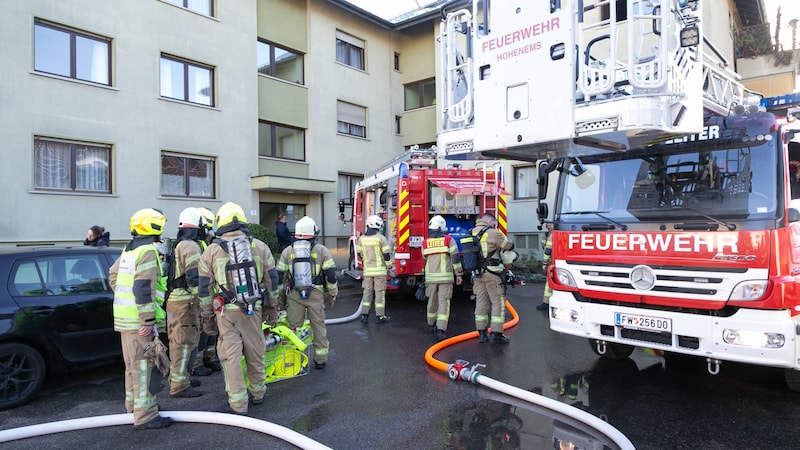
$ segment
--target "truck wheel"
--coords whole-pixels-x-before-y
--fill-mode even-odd
[[[27,345],[15,343],[0,344],[0,410],[8,409],[27,402],[40,388],[45,378],[45,363],[43,358],[37,350]]]
[[[800,371],[792,369],[784,369],[784,376],[787,387],[790,391],[796,392],[800,392]]]
[[[604,358],[615,360],[623,360],[627,358],[632,354],[634,347],[629,345],[609,342],[606,343],[606,352],[603,354],[599,353],[597,349],[597,340],[591,339],[587,342],[589,342],[590,347],[595,354]]]

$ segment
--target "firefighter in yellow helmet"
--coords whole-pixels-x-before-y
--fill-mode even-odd
[[[387,323],[391,321],[390,317],[385,314],[385,298],[387,270],[391,263],[391,247],[385,236],[379,232],[383,224],[383,219],[375,214],[367,218],[365,234],[358,238],[357,248],[363,264],[363,275],[362,284],[363,290],[361,308],[361,322],[367,324],[370,310],[374,301],[376,317],[375,323]]]
[[[301,327],[307,314],[313,333],[314,359],[315,369],[325,369],[328,360],[329,346],[325,324],[325,307],[324,290],[328,290],[329,298],[327,306],[331,309],[338,293],[335,262],[329,250],[321,244],[315,242],[318,231],[314,220],[305,215],[295,224],[294,242],[281,253],[277,266],[279,277],[279,285],[283,284],[284,276],[288,279],[291,289],[287,294],[287,319],[293,328]]]
[[[480,335],[479,343],[490,342],[505,344],[511,340],[502,333],[505,320],[505,286],[504,282],[505,270],[500,255],[501,250],[513,250],[514,244],[501,231],[497,230],[497,219],[491,214],[485,214],[476,221],[476,225],[471,231],[472,236],[477,236],[484,230],[480,243],[481,250],[484,260],[484,265],[480,274],[473,279],[473,290],[476,296],[475,312],[474,314],[476,327]],[[487,332],[487,328],[491,324],[491,337]]]
[[[450,310],[450,302],[453,295],[453,284],[462,285],[463,270],[456,241],[450,236],[446,234],[446,221],[442,216],[436,215],[429,221],[428,238],[423,243],[422,254],[426,262],[424,271],[425,277],[427,304],[427,323],[430,332],[435,333],[435,338],[440,341],[446,338],[446,332],[448,325]]]
[[[191,376],[207,376],[222,370],[221,366],[216,353],[216,348],[217,336],[210,336],[201,330],[196,349],[191,353],[189,365]],[[207,208],[203,207],[197,207],[201,217],[201,224],[198,231],[199,243],[204,251],[210,242],[215,238],[214,228],[215,216],[213,212]],[[201,315],[198,309],[197,316],[199,322],[201,319]]]
[[[161,263],[158,250],[154,243],[160,238],[167,220],[160,211],[147,207],[136,212],[130,219],[130,228],[133,238],[125,247],[121,255],[109,270],[109,280],[114,293],[113,313],[115,331],[120,332],[125,370],[125,409],[134,415],[134,426],[136,430],[169,427],[172,423],[171,418],[159,416],[155,395],[149,390],[153,361],[144,356],[146,347],[153,345],[156,314],[156,286],[162,275]]]
[[[229,202],[221,206],[216,214],[217,237],[202,254],[199,273],[199,291],[203,329],[209,336],[218,333],[217,351],[223,368],[228,401],[221,411],[245,415],[248,411],[248,396],[254,405],[263,403],[266,390],[264,357],[266,349],[264,337],[261,326],[263,319],[263,303],[277,298],[278,277],[273,256],[269,248],[264,242],[251,237],[243,209],[237,204]],[[241,362],[244,355],[249,386],[245,383]]]
[[[170,268],[172,273],[168,275],[167,327],[169,340],[169,353],[171,358],[170,381],[170,396],[175,397],[197,397],[203,394],[191,386],[190,373],[191,358],[196,351],[200,333],[198,290],[198,268],[202,252],[200,232],[203,219],[198,208],[190,207],[180,212],[176,241],[172,253]]]

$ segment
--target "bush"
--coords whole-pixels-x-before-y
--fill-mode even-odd
[[[515,274],[524,276],[527,280],[535,282],[545,282],[544,270],[542,269],[543,261],[536,258],[533,253],[527,253],[525,254],[521,254],[517,260],[513,264],[512,269],[515,273]]]
[[[248,224],[252,237],[260,240],[267,244],[276,259],[279,257],[279,246],[277,236],[274,230],[258,224]]]

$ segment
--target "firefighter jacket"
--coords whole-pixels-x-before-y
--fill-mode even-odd
[[[504,271],[504,267],[500,258],[500,250],[513,250],[514,244],[503,233],[493,227],[481,218],[476,221],[476,226],[471,231],[472,236],[477,236],[484,227],[488,228],[481,238],[480,242],[482,255],[483,255],[486,269],[490,272],[498,274]]]
[[[159,253],[150,236],[136,238],[130,242],[117,260],[109,270],[109,280],[114,292],[113,313],[115,331],[138,331],[141,327],[154,325],[156,318],[156,286],[161,276],[161,263]]]
[[[310,256],[311,260],[312,287],[322,292],[326,290],[335,297],[338,293],[338,280],[336,276],[336,271],[335,262],[328,248],[320,244],[315,243],[311,248],[311,252]],[[294,248],[290,244],[281,254],[278,262],[276,266],[278,273],[278,284],[281,285],[286,278],[292,281],[295,255]]]
[[[545,233],[545,238],[542,243],[543,255],[543,263],[545,267],[550,265],[552,258],[552,232]]]
[[[175,261],[174,274],[174,286],[170,286],[172,291],[169,297],[170,301],[186,302],[191,300],[198,294],[199,272],[199,265],[202,253],[202,248],[199,242],[187,239],[178,241],[175,247],[174,254]]]
[[[234,286],[227,278],[226,268],[230,260],[229,254],[218,242],[212,242],[202,254],[199,265],[199,278],[198,293],[202,316],[209,316],[213,314],[211,301],[215,294],[221,291],[219,285],[225,286],[227,290],[235,292]],[[270,249],[263,241],[252,238],[250,248],[261,288],[269,292],[270,298],[278,298],[278,276],[275,267],[275,261]],[[233,230],[219,237],[224,241],[230,241],[247,236],[242,230]],[[235,304],[229,303],[224,305],[225,309],[237,310],[240,308]],[[255,303],[254,308],[260,308],[263,302],[259,300]]]
[[[379,233],[367,234],[361,236],[358,241],[358,251],[361,256],[363,264],[363,276],[386,276],[390,261],[384,257],[391,252],[391,248],[386,237]]]
[[[431,232],[431,236],[423,242],[422,254],[426,262],[424,271],[426,283],[454,283],[454,274],[460,276],[464,275],[460,260],[458,247],[455,239],[448,235],[443,235],[435,236]]]

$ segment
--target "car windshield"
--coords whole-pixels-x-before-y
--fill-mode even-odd
[[[779,140],[774,133],[760,132],[768,130],[758,123],[740,122],[738,127],[706,127],[705,140],[696,137],[672,141],[629,152],[591,156],[583,159],[573,158],[568,168],[559,210],[561,222],[595,222],[617,224],[656,221],[708,220],[727,225],[727,221],[775,217],[780,190],[778,180],[782,178],[776,147]]]

